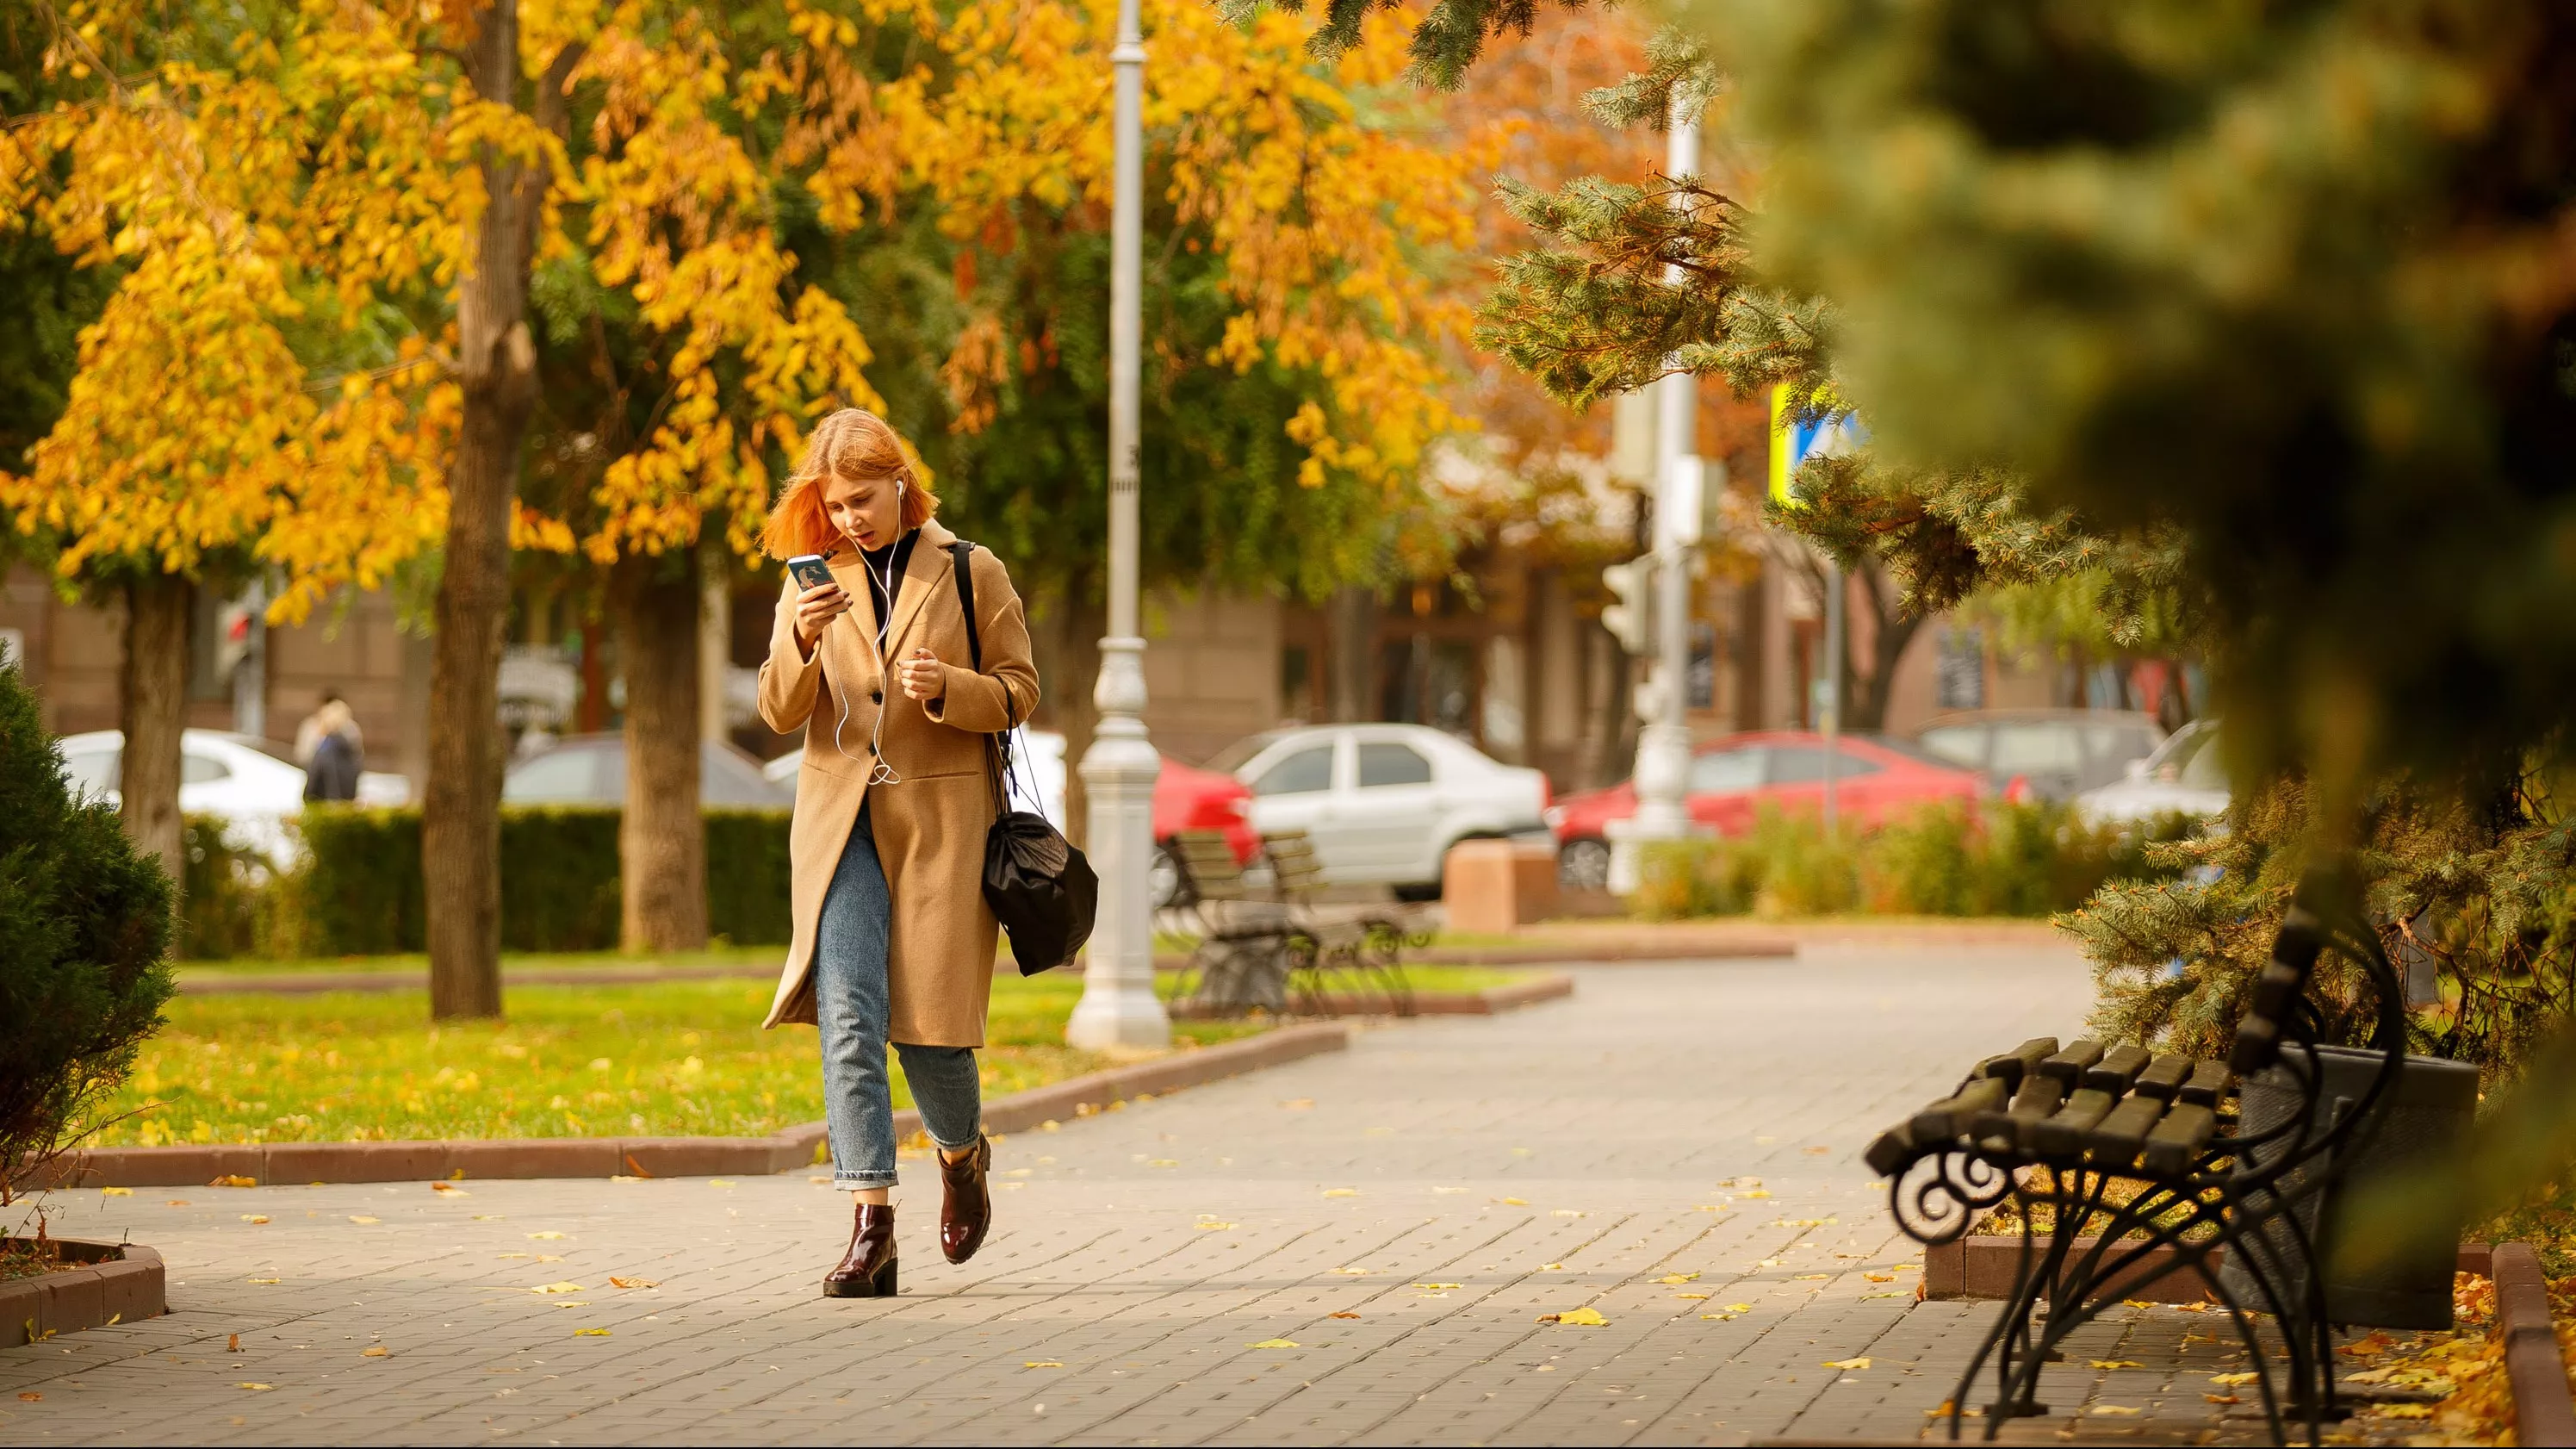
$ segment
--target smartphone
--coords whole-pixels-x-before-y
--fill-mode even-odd
[[[823,556],[816,553],[791,557],[786,563],[787,569],[802,591],[835,583]]]

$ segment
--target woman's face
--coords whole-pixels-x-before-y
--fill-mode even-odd
[[[834,474],[825,481],[823,501],[828,519],[841,534],[862,550],[884,547],[900,537],[900,493],[895,478],[848,479]]]

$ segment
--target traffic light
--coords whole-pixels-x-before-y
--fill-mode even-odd
[[[1652,607],[1650,595],[1653,566],[1651,554],[1623,563],[1604,566],[1603,580],[1617,602],[1603,608],[1602,623],[1630,654],[1644,655],[1650,652]]]

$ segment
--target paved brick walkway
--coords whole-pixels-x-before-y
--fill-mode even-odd
[[[0,1442],[120,1441],[965,1442],[1733,1443],[1768,1435],[1884,1437],[1910,1431],[1945,1391],[1964,1306],[1911,1303],[1918,1255],[1895,1233],[1857,1152],[1873,1131],[1950,1081],[1973,1052],[2079,1024],[2090,988],[2069,950],[1914,951],[1874,945],[1780,960],[1584,971],[1576,998],[1500,1018],[1426,1021],[1365,1033],[1354,1049],[1002,1142],[998,1228],[975,1263],[952,1269],[935,1251],[936,1177],[919,1161],[900,1190],[905,1292],[893,1302],[824,1302],[814,1284],[847,1236],[845,1199],[803,1174],[734,1180],[467,1182],[461,1195],[419,1184],[62,1194],[57,1231],[155,1244],[170,1262],[172,1315],[0,1353]],[[1602,1328],[1537,1322],[1579,1308],[1602,1315]]]

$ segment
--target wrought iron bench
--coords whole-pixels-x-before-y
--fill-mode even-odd
[[[2202,1060],[2130,1046],[2040,1038],[1978,1063],[1956,1090],[1882,1133],[1864,1153],[1870,1168],[1889,1179],[1892,1210],[1903,1232],[1928,1246],[1954,1241],[2009,1198],[2021,1218],[2019,1278],[1949,1399],[1950,1434],[1956,1439],[1980,1374],[1992,1363],[1997,1392],[1984,1411],[1990,1441],[2008,1418],[2046,1413],[2037,1396],[2039,1375],[2067,1337],[2142,1285],[2152,1255],[2170,1251],[2173,1272],[2201,1271],[2247,1349],[2272,1438],[2286,1444],[2285,1412],[2303,1418],[2312,1443],[2338,1410],[2325,1285],[2317,1244],[2323,1211],[2405,1063],[2404,994],[2347,881],[2313,871],[2301,884],[2240,1020],[2226,1061]],[[2376,998],[2373,1036],[2365,1053],[2321,1043],[2328,1015],[2310,993],[2314,963],[2328,946],[2353,959]],[[2254,1314],[2270,1314],[2287,1351],[2280,1388]]]
[[[1328,884],[1311,843],[1301,831],[1265,836],[1253,871],[1239,865],[1223,836],[1214,832],[1184,832],[1175,839],[1174,860],[1182,875],[1179,896],[1195,919],[1200,936],[1175,1008],[1197,1014],[1236,1014],[1255,1009],[1316,1015],[1411,1014],[1414,999],[1402,971],[1401,952],[1412,936],[1403,917],[1386,904],[1333,905],[1320,900]]]

